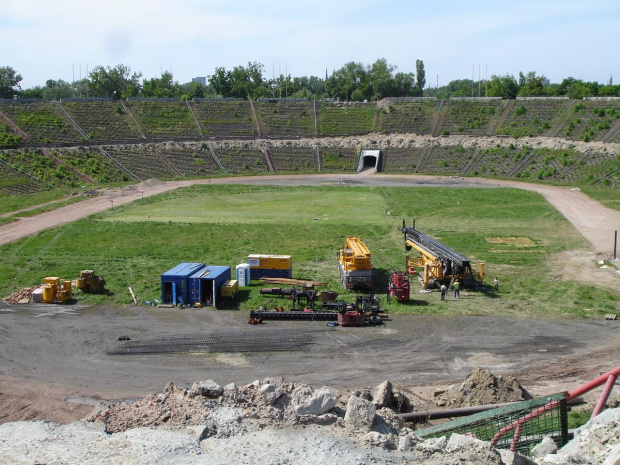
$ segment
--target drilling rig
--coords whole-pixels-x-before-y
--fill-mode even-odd
[[[403,218],[403,227],[398,229],[404,234],[405,242],[405,247],[407,251],[414,249],[420,253],[419,257],[406,256],[406,264],[407,270],[410,275],[418,274],[425,289],[431,289],[445,283],[449,288],[457,280],[465,287],[472,287],[482,283],[484,276],[484,263],[477,264],[478,271],[475,275],[470,262],[467,257],[435,239],[415,229],[415,221],[412,227],[407,227]]]

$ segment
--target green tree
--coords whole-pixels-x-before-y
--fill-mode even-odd
[[[209,77],[209,82],[215,92],[220,95],[227,98],[231,97],[248,99],[261,97],[267,92],[264,83],[263,76],[264,66],[258,62],[249,62],[247,67],[238,66],[230,70],[219,67],[215,69],[215,73]]]
[[[338,98],[344,100],[361,100],[368,99],[372,97],[368,83],[368,75],[365,67],[362,63],[349,62],[341,68],[333,73],[328,79],[326,83],[326,92],[328,97],[333,98]]]
[[[70,83],[62,80],[63,79],[56,80],[48,79],[43,90],[43,97],[47,100],[59,100],[62,98],[71,98],[74,94],[74,90]]]
[[[368,72],[368,78],[369,84],[372,90],[372,100],[379,100],[385,97],[395,96],[395,82],[392,74],[396,67],[387,63],[386,59],[382,58],[372,64]]]
[[[34,86],[34,87],[20,91],[19,96],[24,99],[44,99],[44,87],[38,86]]]
[[[599,89],[598,95],[601,96],[620,96],[620,85],[614,85],[610,83],[610,84],[600,86]]]
[[[394,77],[394,96],[413,96],[416,91],[416,87],[414,83],[414,73],[396,73]]]
[[[530,71],[525,76],[521,71],[519,74],[519,96],[540,96],[545,94],[542,82],[546,79],[544,75],[538,77],[534,71]]]
[[[19,92],[21,88],[19,84],[22,80],[22,76],[16,73],[16,71],[12,67],[6,66],[4,67],[0,67],[0,98],[6,99],[10,99],[14,98],[14,95]]]
[[[183,95],[187,95],[190,99],[197,98],[205,98],[209,96],[215,96],[215,93],[211,87],[203,85],[201,82],[195,82],[193,81],[180,85]]]
[[[517,97],[519,90],[519,85],[515,77],[509,74],[502,76],[492,75],[487,84],[486,95],[488,97],[501,97],[504,99],[514,99]]]
[[[123,98],[135,97],[140,94],[141,87],[139,81],[142,76],[141,72],[131,72],[131,68],[119,63],[116,67],[112,68],[108,66],[107,69],[101,66],[95,67],[89,74],[90,79],[89,84],[89,89],[94,97]]]
[[[177,82],[173,80],[173,74],[168,71],[164,71],[160,78],[153,78],[149,80],[143,80],[141,95],[145,97],[160,98],[178,98],[181,96],[182,92],[181,86]]]
[[[215,93],[220,95],[226,98],[230,97],[231,85],[229,73],[225,68],[221,67],[216,67],[213,75],[209,76],[209,82],[210,86],[214,89]]]
[[[425,75],[425,71],[424,64],[422,60],[416,60],[416,85],[418,94],[420,97],[423,96],[424,87],[426,83]]]

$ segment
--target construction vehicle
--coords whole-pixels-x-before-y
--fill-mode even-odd
[[[391,297],[395,297],[399,302],[408,302],[410,298],[410,283],[408,278],[404,272],[400,271],[395,271],[390,274],[389,279],[387,298],[389,303]]]
[[[347,236],[343,247],[339,251],[339,277],[345,289],[362,288],[372,289],[372,274],[371,253],[359,237],[351,236]]]
[[[406,256],[406,268],[410,276],[418,274],[425,290],[445,284],[450,288],[457,279],[463,287],[471,287],[483,282],[484,276],[484,263],[478,263],[478,272],[475,276],[468,258],[439,241],[416,230],[414,221],[413,227],[406,227],[404,218],[402,228],[397,228],[404,234],[405,242],[405,247],[407,251],[414,249],[421,254],[417,257]]]
[[[80,272],[80,277],[76,279],[76,287],[80,290],[84,292],[99,293],[103,292],[106,282],[102,277],[98,277],[93,270],[84,270]]]

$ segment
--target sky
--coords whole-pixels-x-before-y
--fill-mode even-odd
[[[168,70],[180,84],[188,82],[194,77],[212,75],[216,67],[230,69],[257,61],[265,67],[265,79],[287,73],[292,76],[324,76],[352,61],[368,65],[383,57],[401,72],[415,72],[416,59],[424,61],[427,87],[443,86],[453,80],[479,78],[533,71],[548,78],[553,83],[568,77],[607,84],[612,77],[615,84],[620,83],[620,3],[616,0],[475,0],[471,1],[365,0],[227,0],[0,0],[0,67],[9,66],[22,76],[21,89],[44,85],[48,79],[71,81],[86,77],[95,66],[113,67],[121,63],[142,74],[143,79],[156,78]]]

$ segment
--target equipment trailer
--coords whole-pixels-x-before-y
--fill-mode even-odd
[[[380,299],[376,296],[371,294],[367,296],[358,295],[354,303],[349,303],[344,301],[322,302],[322,310],[302,309],[291,309],[290,311],[278,310],[269,311],[265,310],[250,311],[250,322],[252,319],[269,320],[306,320],[337,321],[342,326],[363,326],[366,324],[381,324],[382,318],[378,315],[382,312],[380,304]]]

